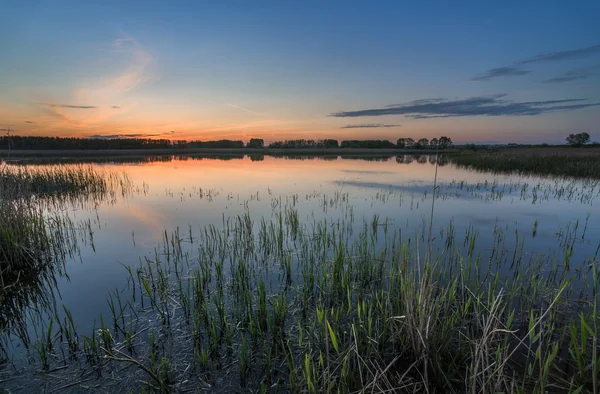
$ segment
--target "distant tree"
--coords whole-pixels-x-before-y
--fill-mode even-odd
[[[573,134],[569,134],[569,135],[566,139],[567,143],[572,146],[575,147],[581,146],[588,143],[590,140],[590,136],[589,134],[584,132],[584,133]]]
[[[332,139],[326,139],[322,141],[324,149],[325,148],[338,148],[339,146],[338,140]]]
[[[429,144],[431,149],[436,149],[438,148],[439,140],[436,138],[432,138]]]
[[[247,148],[260,148],[260,149],[264,148],[264,140],[259,138],[251,138],[247,144],[246,145]]]
[[[389,149],[395,147],[394,143],[393,143],[388,140],[343,140],[340,145],[341,148],[354,148],[377,149]]]
[[[449,148],[453,146],[453,142],[450,137],[443,136],[438,140],[439,149],[445,149]]]
[[[417,149],[425,149],[429,147],[429,140],[426,138],[421,138],[415,143],[414,147]]]
[[[396,147],[397,148],[402,149],[406,148],[406,138],[400,138],[397,140]]]

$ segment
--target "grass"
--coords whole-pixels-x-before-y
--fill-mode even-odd
[[[0,165],[0,194],[3,198],[8,200],[51,197],[68,198],[82,197],[88,199],[99,199],[118,192],[125,193],[131,188],[131,183],[125,174],[108,172],[88,165],[58,165],[42,166]]]
[[[3,288],[10,285],[4,281],[6,275],[19,276],[36,271],[36,267],[47,263],[62,252],[57,245],[63,245],[69,238],[67,231],[73,227],[66,217],[46,214],[45,209],[55,208],[59,204],[81,200],[92,200],[94,204],[105,198],[114,199],[117,193],[126,194],[131,185],[127,177],[120,174],[104,173],[87,166],[72,166],[28,167],[1,165],[0,170],[0,270]]]
[[[497,173],[512,173],[538,175],[547,175],[565,177],[600,179],[600,150],[594,148],[584,149],[569,148],[555,149],[548,149],[538,148],[536,149],[507,149],[489,152],[477,152],[449,155],[451,161],[459,166],[484,171],[491,171]]]
[[[54,292],[56,276],[63,273],[65,260],[78,252],[77,240],[80,234],[91,236],[91,222],[75,225],[67,215],[59,212],[56,208],[65,203],[91,201],[95,204],[106,198],[114,199],[115,195],[126,193],[130,187],[129,179],[119,174],[110,174],[95,170],[90,167],[77,166],[73,167],[54,166],[37,168],[1,165],[0,170],[0,327],[2,333],[10,332],[27,343],[29,334],[26,328],[32,315],[23,312],[30,306],[50,310],[55,308],[55,296]],[[5,344],[0,340],[0,356],[6,357]]]
[[[524,238],[538,234],[538,220],[526,234],[505,232],[505,228],[494,226],[491,244],[482,244],[480,230],[472,226],[459,234],[452,222],[435,234],[426,222],[413,235],[403,232],[388,218],[377,215],[356,222],[347,191],[330,198],[322,194],[305,195],[323,213],[335,206],[343,206],[344,217],[333,221],[316,212],[304,219],[298,211],[298,195],[271,198],[272,216],[254,220],[245,201],[246,213],[228,218],[223,215],[222,224],[165,233],[154,254],[143,256],[139,265],[123,268],[127,286],[108,294],[109,314],[100,315],[93,328],[76,326],[70,309],[57,307],[55,298],[48,297],[50,317],[35,321],[20,338],[27,348],[32,367],[14,385],[27,392],[42,386],[59,392],[71,388],[93,388],[108,392],[287,392],[310,393],[400,392],[538,393],[555,392],[598,393],[600,372],[598,307],[600,302],[598,254],[575,260],[574,248],[585,238],[588,221],[560,230],[550,253],[528,255]],[[454,181],[435,185],[435,198],[444,199],[459,192],[483,199],[520,198],[535,201],[551,198],[590,203],[596,194],[596,184],[545,184],[483,182],[473,185]],[[23,215],[34,213],[40,221],[30,222],[13,208],[32,209],[31,196],[16,193],[7,203],[7,226],[19,225],[18,232],[44,234],[35,224],[44,223],[49,245],[57,245],[62,238],[51,235],[45,211],[25,210]],[[42,201],[70,188],[45,186],[37,189]],[[214,191],[198,189],[193,194],[212,199]],[[90,187],[86,193],[105,195],[103,187]],[[395,194],[377,193],[376,199],[400,198]],[[70,179],[42,173],[38,179]],[[426,195],[411,199],[410,205],[425,201]],[[22,250],[46,250],[29,245]]]
[[[568,254],[583,230],[572,227],[555,254],[527,256],[523,253],[523,236],[509,237],[496,227],[490,259],[482,262],[476,229],[471,228],[462,236],[449,226],[435,252],[425,252],[429,247],[421,232],[410,238],[380,226],[381,218],[365,221],[361,234],[351,234],[346,222],[321,221],[299,225],[289,205],[276,218],[255,223],[246,215],[223,221],[222,229],[211,225],[198,234],[165,233],[163,245],[154,255],[128,271],[128,290],[137,302],[121,302],[117,295],[110,297],[112,319],[100,319],[100,328],[90,335],[65,334],[67,322],[46,327],[36,345],[40,368],[52,369],[54,365],[74,364],[58,348],[82,349],[90,367],[112,374],[105,388],[138,391],[176,392],[189,390],[287,392],[510,392],[533,393],[558,392],[598,392],[598,304],[600,295],[597,256],[591,257],[574,270]],[[587,285],[585,294],[577,294],[571,283],[575,279]],[[82,337],[82,347],[70,343]],[[119,369],[118,364],[130,365],[136,368]]]

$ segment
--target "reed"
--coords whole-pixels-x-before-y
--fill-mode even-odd
[[[276,215],[271,222],[242,216],[224,221],[221,230],[211,226],[184,242],[172,241],[182,238],[165,234],[163,247],[151,263],[145,261],[129,273],[129,291],[138,295],[138,304],[120,302],[116,292],[110,299],[111,319],[100,319],[100,329],[90,336],[78,335],[68,321],[45,330],[38,343],[40,367],[52,369],[59,345],[51,339],[68,329],[66,345],[73,353],[78,348],[71,343],[81,337],[88,362],[132,383],[125,370],[117,373],[109,362],[125,362],[136,367],[147,382],[132,389],[174,392],[205,388],[226,391],[235,390],[309,392],[527,392],[538,393],[572,391],[596,393],[598,389],[598,306],[599,300],[597,259],[590,257],[574,272],[564,254],[574,246],[573,240],[562,243],[554,253],[530,257],[525,254],[522,236],[508,237],[497,228],[488,258],[482,260],[479,233],[473,226],[460,236],[450,223],[436,247],[423,243],[422,230],[410,237],[379,225],[373,230],[373,220],[365,220],[362,234],[352,234],[344,223],[314,222],[311,227]],[[566,239],[577,239],[583,231],[574,225],[563,234]],[[575,296],[572,282],[588,283],[588,292]],[[223,380],[233,372],[240,378]],[[188,250],[197,251],[190,261]]]
[[[585,149],[539,150],[522,149],[522,150],[503,150],[496,152],[478,152],[448,155],[452,162],[459,166],[484,171],[489,171],[497,173],[511,173],[533,175],[540,175],[581,178],[600,179],[600,156],[597,149]]]

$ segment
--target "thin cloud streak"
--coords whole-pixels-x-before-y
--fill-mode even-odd
[[[560,112],[576,110],[600,105],[600,103],[582,103],[589,99],[583,98],[522,102],[503,99],[507,94],[498,94],[489,96],[480,96],[463,99],[444,99],[440,98],[417,100],[400,104],[396,104],[381,108],[352,111],[343,111],[328,115],[334,117],[353,117],[395,115],[403,115],[408,118],[415,119],[445,118],[475,116],[534,116],[552,112]]]
[[[137,133],[133,134],[115,134],[105,135],[95,134],[87,136],[85,137],[87,138],[98,139],[108,139],[129,138],[137,138],[154,137],[162,135],[160,134],[144,134]]]
[[[600,67],[592,67],[588,68],[585,68],[573,70],[568,71],[556,77],[544,80],[541,82],[548,83],[561,83],[573,81],[586,79],[592,76],[599,75]]]
[[[388,128],[399,127],[402,125],[396,124],[359,124],[355,125],[348,125],[340,127],[343,129],[368,128]]]
[[[42,103],[42,105],[45,105],[53,108],[57,108],[78,109],[94,109],[98,108],[96,106],[86,105],[78,105],[64,104],[60,104]]]
[[[262,115],[260,114],[250,110],[233,104],[227,103],[225,103],[226,105],[234,108],[239,109],[246,112],[250,113],[260,116]]]
[[[492,79],[497,77],[506,76],[520,76],[525,75],[531,72],[528,70],[521,69],[514,67],[500,67],[498,68],[494,68],[489,70],[483,75],[471,78],[471,80],[478,81],[483,81]]]
[[[540,54],[520,61],[515,62],[512,66],[493,68],[487,71],[482,75],[471,78],[471,80],[478,81],[484,81],[499,77],[510,76],[522,76],[530,73],[530,71],[518,67],[521,66],[531,64],[573,60],[596,55],[600,55],[600,44],[590,47],[552,52]],[[554,82],[564,82],[583,78],[566,79]]]
[[[578,49],[570,50],[566,50],[547,53],[537,55],[527,59],[515,63],[521,65],[536,63],[549,62],[567,60],[573,60],[589,56],[600,55],[600,44],[592,46]]]

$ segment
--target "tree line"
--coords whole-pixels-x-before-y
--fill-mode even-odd
[[[252,138],[246,143],[240,140],[230,140],[226,139],[209,141],[193,141],[143,138],[82,138],[60,137],[16,136],[0,136],[0,149],[33,150],[61,150],[122,149],[181,149],[194,148],[217,149],[238,149],[247,148],[262,149],[266,147],[270,149],[330,149],[335,148],[368,149],[445,149],[452,146],[452,140],[447,137],[433,138],[430,142],[426,137],[415,141],[411,138],[399,138],[396,143],[386,140],[344,140],[340,142],[334,139],[313,140],[309,139],[297,139],[271,142],[267,146],[262,138]]]
[[[400,138],[394,143],[388,140],[344,140],[339,143],[335,139],[315,140],[310,140],[302,139],[279,141],[273,142],[268,145],[268,148],[279,149],[287,149],[336,148],[367,149],[446,149],[454,146],[451,138],[444,136],[438,138],[434,138],[430,140],[426,138],[415,140],[411,138]]]

